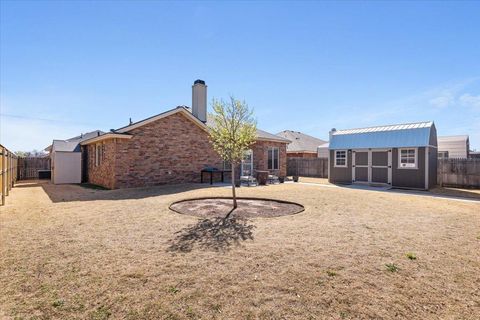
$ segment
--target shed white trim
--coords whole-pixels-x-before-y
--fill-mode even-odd
[[[398,148],[398,161],[397,168],[400,169],[418,169],[418,148],[410,147],[406,147],[408,148]],[[402,156],[402,150],[415,150],[414,159],[414,166],[408,166],[409,164],[402,166],[401,160]]]

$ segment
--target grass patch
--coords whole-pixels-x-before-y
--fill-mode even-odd
[[[64,304],[64,300],[60,299],[55,300],[52,304],[52,306],[56,308],[59,307],[63,306]]]
[[[388,271],[393,272],[391,273],[396,272],[399,270],[398,266],[393,263],[389,263],[385,264],[385,265]]]
[[[104,320],[108,319],[111,315],[111,313],[108,308],[104,306],[99,306],[95,311],[91,313],[91,317],[89,317],[93,320]]]
[[[168,292],[174,294],[175,294],[179,292],[181,290],[175,287],[176,286],[172,286],[168,288]]]
[[[416,260],[417,258],[415,253],[409,252],[407,254],[406,252],[406,257],[411,260]]]
[[[332,270],[327,270],[326,272],[329,277],[333,277],[337,276],[337,272],[336,272]]]

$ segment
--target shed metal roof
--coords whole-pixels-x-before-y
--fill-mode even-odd
[[[402,124],[370,127],[354,129],[340,130],[332,132],[329,149],[379,148],[404,147],[418,147],[430,145],[430,133],[434,124],[430,121],[424,122]]]

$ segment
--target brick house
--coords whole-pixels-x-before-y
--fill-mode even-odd
[[[181,183],[200,182],[200,171],[208,166],[223,169],[224,165],[222,160],[214,150],[209,140],[209,129],[207,121],[207,107],[206,98],[207,87],[204,81],[198,79],[192,87],[192,108],[181,106],[129,125],[97,136],[82,142],[82,181],[102,186],[110,189]],[[238,170],[243,174],[257,170],[267,170],[273,174],[283,177],[286,175],[286,146],[290,141],[261,130],[257,130],[257,139]]]

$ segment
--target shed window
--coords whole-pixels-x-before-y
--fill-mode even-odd
[[[416,169],[417,167],[417,149],[415,148],[401,148],[403,149],[399,149],[399,168]]]
[[[269,147],[268,150],[268,170],[278,170],[279,168],[279,148],[277,147]]]
[[[336,150],[335,153],[335,163],[334,161],[335,167],[347,167],[347,151],[345,150]]]

